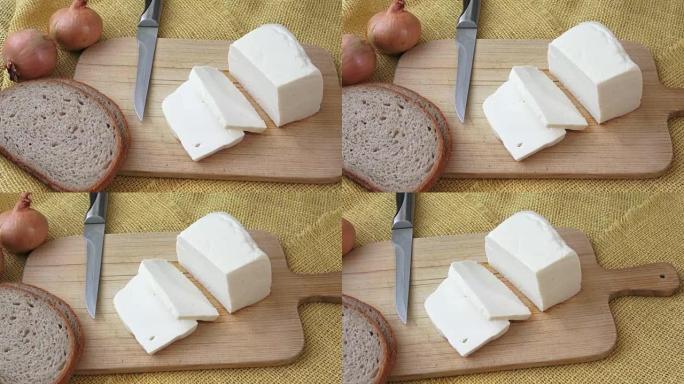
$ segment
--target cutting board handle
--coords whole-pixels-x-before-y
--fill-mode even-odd
[[[607,281],[609,282],[610,298],[625,296],[672,296],[680,286],[680,280],[676,270],[670,263],[654,263],[641,266],[623,269],[607,270],[609,275]]]
[[[671,105],[669,118],[684,117],[684,88],[667,88],[667,95]]]
[[[322,274],[297,274],[298,286],[302,293],[300,297],[300,304],[314,302],[341,303],[341,272],[333,272]]]

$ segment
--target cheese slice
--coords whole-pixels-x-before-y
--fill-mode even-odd
[[[215,68],[207,66],[196,66],[192,68],[189,77],[189,81],[193,86],[200,96],[201,100],[206,104],[219,121],[222,126],[227,129],[234,129],[257,133],[261,133],[266,129],[266,125],[257,112],[247,99],[238,89],[222,72]]]
[[[465,260],[452,263],[448,274],[449,278],[454,280],[465,295],[480,312],[482,316],[489,320],[524,320],[530,318],[531,312],[510,289],[485,267],[478,263],[470,260]]]
[[[528,66],[514,66],[510,72],[509,79],[516,87],[526,105],[528,106],[547,128],[560,128],[577,130],[581,130],[586,128],[588,124],[586,120],[577,109],[572,102],[555,83],[536,67]]]
[[[510,324],[508,320],[487,320],[466,296],[454,279],[448,277],[440,284],[436,290],[427,297],[424,304],[427,314],[439,333],[447,339],[449,343],[461,356],[466,357],[490,341],[502,336],[508,329]]]
[[[115,310],[129,332],[133,334],[138,342],[148,354],[153,354],[175,341],[188,336],[197,329],[197,320],[182,320],[176,319],[149,287],[142,276],[136,274],[123,289],[116,293],[113,300]]]
[[[520,161],[543,149],[559,143],[565,136],[565,129],[559,128],[547,128],[526,103],[512,82],[506,81],[497,90],[484,101],[483,108],[486,117],[495,135],[501,140],[508,151],[516,161]]]
[[[201,218],[178,235],[176,245],[178,261],[187,270],[231,313],[262,300],[270,294],[271,282],[271,266],[269,257],[262,251],[248,233],[236,219],[224,212],[213,212]]]
[[[208,105],[203,102],[191,83],[186,81],[170,95],[165,98],[162,104],[162,110],[166,120],[174,136],[180,140],[181,144],[193,161],[199,161],[223,149],[231,147],[241,142],[244,136],[244,132],[233,129],[226,129],[210,109]]]
[[[230,45],[228,57],[230,73],[259,104],[278,127],[311,116],[320,110],[323,94],[323,80],[321,72],[311,61],[303,48],[292,33],[283,26],[276,24],[265,24],[250,32]]]
[[[643,87],[642,73],[637,64],[633,62],[615,35],[606,27],[599,22],[582,22],[570,29],[550,43],[548,49],[548,62],[550,72],[563,83],[583,105],[598,123],[602,123],[613,118],[626,114],[638,108],[641,102]]]
[[[530,299],[539,310],[543,311],[576,295],[581,290],[581,270],[579,258],[576,252],[569,247],[549,222],[541,216],[531,211],[522,211],[511,216],[498,226],[485,237],[485,250],[489,264],[493,267]]]
[[[156,259],[150,259],[141,261],[138,273],[146,282],[153,292],[162,302],[171,313],[178,319],[183,319],[207,321],[214,321],[218,316],[218,312],[200,290],[179,270],[166,260]]]

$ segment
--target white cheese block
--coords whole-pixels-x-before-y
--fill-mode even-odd
[[[424,304],[427,314],[439,333],[447,339],[449,343],[461,356],[466,357],[490,341],[500,337],[508,330],[510,323],[506,320],[487,320],[465,295],[453,278],[447,278],[440,284],[436,290],[427,297]]]
[[[225,129],[211,110],[208,105],[203,102],[191,83],[186,81],[170,95],[165,98],[162,104],[162,111],[169,126],[175,137],[179,139],[183,147],[193,161],[198,161],[223,149],[231,147],[239,143],[244,138],[244,131],[232,129]]]
[[[227,213],[215,212],[202,217],[177,236],[177,257],[181,265],[187,270],[231,313],[262,300],[270,294],[271,282],[271,266],[269,257],[265,254],[238,221]]]
[[[323,94],[323,80],[321,72],[311,61],[293,34],[282,25],[274,24],[265,24],[250,32],[230,45],[228,59],[230,72],[259,104],[279,127],[291,122],[311,116],[320,110]]]
[[[532,301],[539,310],[543,311],[570,298],[581,290],[581,270],[579,258],[575,251],[567,245],[550,223],[540,215],[530,211],[521,211],[509,217],[485,237],[485,249],[488,262],[492,266]]]
[[[189,77],[189,81],[198,93],[201,99],[218,119],[221,125],[227,129],[234,129],[257,133],[261,133],[266,129],[266,125],[252,105],[247,99],[230,80],[220,71],[214,67],[204,66],[196,66],[192,68]]]
[[[483,108],[486,117],[495,135],[501,140],[508,151],[516,161],[520,161],[543,149],[559,143],[565,136],[565,129],[559,128],[547,128],[525,102],[513,83],[506,81],[497,90],[484,101]]]
[[[136,275],[113,297],[114,307],[119,317],[126,327],[135,337],[138,342],[148,354],[153,354],[175,341],[188,336],[197,329],[197,320],[179,320],[172,314],[150,288],[142,276]]]
[[[608,28],[597,22],[584,22],[570,29],[550,43],[548,49],[548,62],[550,72],[563,83],[592,115],[596,121],[600,123],[628,113],[638,108],[641,102],[643,83],[641,70],[631,59],[624,49],[620,42]]]
[[[586,120],[577,109],[572,102],[558,86],[538,68],[530,66],[513,66],[508,79],[516,86],[518,91],[527,105],[547,128],[561,128],[577,130],[581,130],[586,128],[588,124]]]
[[[489,270],[479,263],[469,260],[451,263],[448,274],[449,278],[454,280],[465,295],[480,312],[482,316],[489,320],[524,320],[529,318],[531,313],[527,306],[521,302],[515,294]]]
[[[214,321],[218,316],[218,312],[200,290],[179,270],[166,260],[156,259],[150,259],[141,261],[138,274],[143,278],[154,293],[177,319],[184,319],[206,321]]]

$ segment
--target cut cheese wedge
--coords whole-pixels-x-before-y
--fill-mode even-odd
[[[466,357],[490,341],[502,336],[508,329],[510,324],[508,320],[489,320],[485,318],[461,289],[454,279],[447,277],[425,301],[424,305],[427,313],[432,322],[439,332],[461,356]]]
[[[555,83],[536,67],[528,66],[516,66],[512,68],[509,77],[509,81],[515,85],[526,105],[528,106],[547,128],[560,128],[577,130],[581,130],[586,128],[588,124],[586,120],[577,109],[572,102]]]
[[[213,212],[201,218],[178,235],[176,245],[178,261],[188,271],[231,313],[262,300],[270,294],[271,282],[272,277],[270,259],[259,247],[242,225],[232,216],[223,212]]]
[[[452,263],[449,269],[448,277],[455,281],[461,290],[486,319],[491,320],[524,320],[530,318],[531,312],[510,289],[485,267],[478,263],[470,260],[465,260]]]
[[[223,149],[231,147],[242,141],[244,134],[242,130],[227,129],[221,124],[207,104],[203,102],[191,83],[186,81],[170,95],[165,98],[162,104],[162,111],[169,126],[175,137],[179,139],[184,149],[193,161],[199,161]]]
[[[581,290],[581,270],[579,258],[576,252],[568,246],[551,224],[543,217],[531,211],[523,211],[515,214],[504,221],[485,237],[485,250],[488,263],[531,300],[539,310],[543,311],[576,295]]]
[[[124,288],[117,292],[113,300],[115,310],[129,332],[133,334],[138,342],[148,354],[153,354],[175,341],[188,336],[197,329],[197,320],[179,320],[166,308],[140,275],[135,275]]]
[[[618,39],[607,27],[597,22],[583,22],[565,32],[548,45],[548,62],[550,72],[563,83],[585,107],[597,122],[601,123],[630,112],[638,108],[641,102],[643,87],[642,73],[637,64],[633,62]]]
[[[182,319],[206,321],[214,321],[218,316],[218,312],[215,308],[198,288],[179,270],[166,260],[156,259],[144,260],[140,264],[138,273],[145,281],[155,294],[172,314],[178,319]]]
[[[319,69],[312,63],[304,49],[290,31],[282,25],[274,24],[265,24],[248,33],[230,45],[228,59],[230,72],[267,113],[278,127],[311,116],[319,111],[323,96],[323,78]]]
[[[219,121],[222,126],[227,129],[235,129],[249,132],[260,133],[266,129],[266,125],[257,112],[247,99],[230,80],[222,72],[215,68],[207,66],[197,66],[192,68],[189,77],[189,81],[200,95],[201,99],[209,108]]]
[[[517,88],[510,80],[500,86],[497,90],[484,101],[483,108],[486,117],[495,135],[501,140],[508,151],[516,161],[522,160],[543,149],[557,144],[565,137],[566,131],[561,128],[547,128],[527,104],[522,97]]]

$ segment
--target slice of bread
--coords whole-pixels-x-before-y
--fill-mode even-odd
[[[353,297],[347,295],[343,295],[343,302],[347,305],[361,312],[372,321],[376,323],[382,332],[387,343],[390,358],[389,361],[390,368],[395,364],[398,348],[397,342],[391,327],[382,314],[382,313],[372,306],[361,301]]]
[[[359,308],[359,303],[351,302],[347,296],[343,296],[342,300],[343,308],[343,384],[353,384],[386,383],[393,364],[388,343],[381,328],[372,318],[368,316]]]
[[[38,287],[28,284],[7,282],[6,285],[12,287],[26,291],[46,301],[61,312],[67,320],[74,334],[77,346],[77,351],[76,358],[79,359],[83,351],[85,343],[85,340],[82,328],[78,317],[73,310],[68,304],[58,297]]]
[[[125,158],[127,137],[122,135],[115,117],[96,98],[76,87],[59,80],[46,79],[19,83],[0,93],[0,103],[3,107],[0,111],[0,153],[54,189],[66,191],[97,191],[103,189],[112,179]]]
[[[76,366],[77,343],[68,321],[60,311],[46,301],[31,293],[5,284],[0,284],[0,344],[0,377],[4,382],[16,384],[62,384],[67,383]]]
[[[442,111],[436,105],[426,98],[412,90],[392,83],[374,83],[376,84],[393,90],[406,96],[411,98],[415,101],[433,117],[437,123],[444,140],[444,144],[446,148],[447,160],[452,150],[452,139],[448,122]]]
[[[437,180],[446,165],[448,153],[443,136],[436,120],[412,98],[387,87],[373,83],[344,87],[342,93],[342,133],[343,171],[349,177],[370,190],[394,192],[418,192],[428,190]]]

